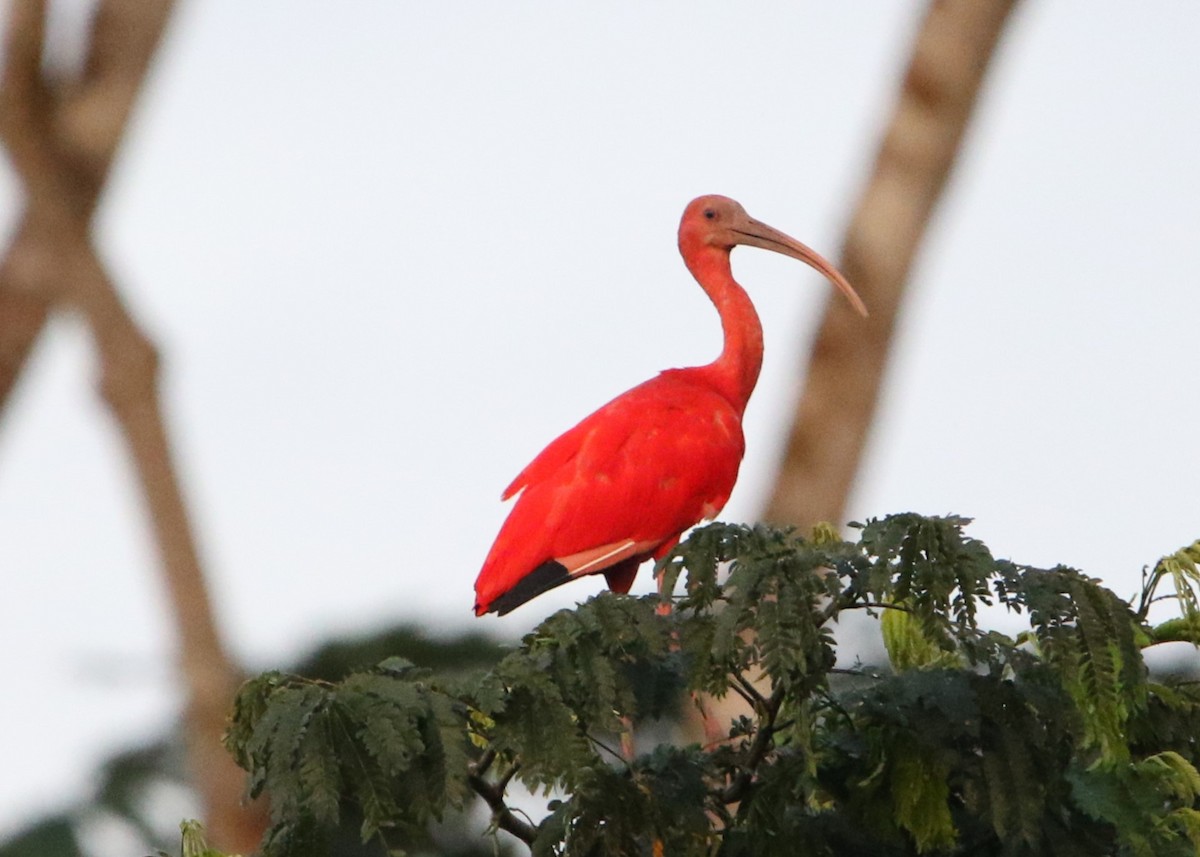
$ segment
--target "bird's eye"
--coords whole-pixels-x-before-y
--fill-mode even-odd
[[[711,209],[707,209],[703,212],[706,219],[712,220],[716,218],[716,214],[715,210]]]

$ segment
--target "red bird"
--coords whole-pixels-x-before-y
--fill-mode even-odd
[[[825,259],[798,241],[748,216],[740,204],[724,196],[710,195],[694,199],[684,211],[677,239],[685,264],[717,308],[723,327],[724,347],[718,359],[705,366],[667,370],[612,400],[547,446],[504,491],[503,500],[520,494],[488,555],[476,581],[475,614],[506,613],[542,593],[580,576],[602,573],[613,591],[628,593],[640,564],[648,558],[660,559],[677,544],[682,531],[720,512],[732,492],[744,450],[742,415],[759,376],[763,354],[762,328],[753,304],[731,274],[730,251],[739,244],[775,251],[811,265],[842,290],[857,310],[866,316],[865,306],[845,278]]]

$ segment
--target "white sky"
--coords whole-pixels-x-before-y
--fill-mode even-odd
[[[99,241],[136,313],[165,349],[168,407],[221,621],[234,652],[255,670],[280,665],[326,637],[403,620],[517,636],[552,610],[597,591],[600,581],[567,586],[502,620],[471,618],[472,580],[504,514],[498,492],[549,439],[614,395],[665,367],[707,362],[720,350],[717,318],[682,266],[673,242],[679,214],[689,198],[714,191],[738,198],[752,214],[831,255],[876,145],[919,12],[918,4],[660,2],[652,5],[213,2],[182,4],[161,50],[98,219]],[[1131,594],[1142,565],[1200,536],[1197,369],[1200,308],[1200,107],[1200,7],[1179,1],[1138,4],[1048,1],[1021,7],[1001,51],[961,163],[920,258],[853,517],[904,511],[965,513],[997,554],[1036,564],[1071,563]],[[8,700],[0,734],[0,835],[34,812],[84,795],[94,764],[116,748],[157,733],[178,709],[170,628],[139,501],[114,428],[94,396],[91,348],[80,325],[59,320],[42,342],[0,427],[0,622]],[[827,285],[791,260],[739,249],[734,268],[765,317],[768,363],[747,417],[748,455],[725,520],[753,519],[777,457],[796,379]],[[6,175],[0,193],[6,223],[19,216],[19,191]]]

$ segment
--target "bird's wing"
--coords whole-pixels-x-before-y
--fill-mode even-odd
[[[576,455],[590,433],[589,423],[599,418],[602,413],[615,403],[610,403],[558,437],[544,448],[513,480],[503,492],[501,499],[506,501],[521,491],[527,486],[544,480],[556,471],[568,464]]]
[[[556,563],[557,584],[580,574],[595,573],[635,556],[644,557],[691,525],[714,515],[724,505],[733,487],[744,448],[739,416],[729,403],[709,387],[692,382],[683,370],[658,376],[610,402],[553,442],[515,479],[506,495],[521,492],[483,567],[476,584],[478,604],[483,608],[549,561]]]

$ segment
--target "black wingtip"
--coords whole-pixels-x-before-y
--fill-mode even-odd
[[[548,560],[528,573],[510,589],[492,601],[485,612],[494,612],[502,616],[537,596],[567,582],[572,579],[565,566],[553,560]]]

